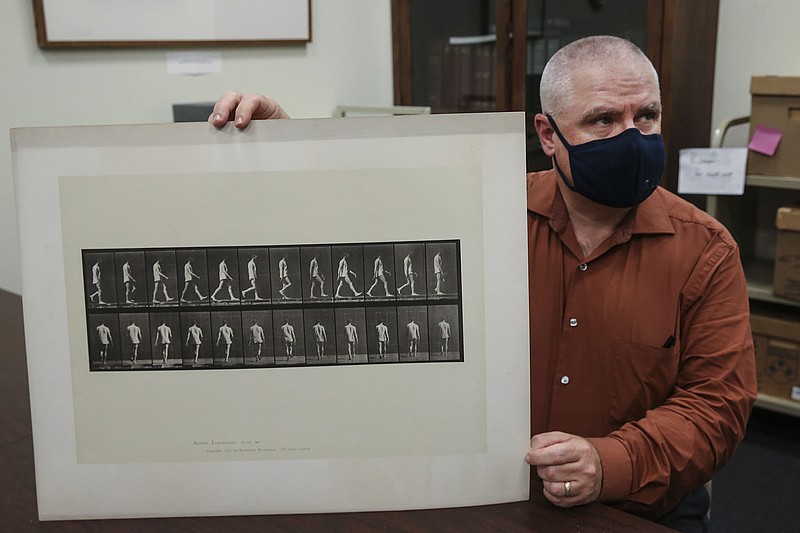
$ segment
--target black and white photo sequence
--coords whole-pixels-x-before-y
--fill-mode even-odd
[[[460,240],[436,241],[130,249],[94,249],[82,251],[90,371],[212,369],[463,361]]]

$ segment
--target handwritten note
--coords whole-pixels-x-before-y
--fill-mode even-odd
[[[741,195],[744,191],[747,154],[747,148],[696,148],[680,150],[679,161],[678,190],[679,194],[702,194]]]

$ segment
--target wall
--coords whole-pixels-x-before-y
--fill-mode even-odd
[[[800,76],[800,63],[797,52],[800,48],[800,34],[797,27],[800,16],[800,3],[796,0],[721,0],[720,5],[712,128],[717,126],[719,122],[735,117],[748,115],[750,111],[750,78],[754,75],[783,75]],[[746,146],[748,127],[743,125],[732,129],[726,138],[725,146]]]
[[[222,73],[217,75],[179,76],[166,74],[166,49],[88,50],[43,51],[37,48],[31,0],[4,0],[3,15],[0,19],[0,131],[4,132],[0,141],[0,288],[19,293],[21,288],[10,150],[7,132],[12,127],[170,122],[172,118],[171,104],[175,102],[213,101],[226,90],[235,89],[244,92],[266,92],[273,96],[295,117],[329,117],[337,104],[385,106],[393,103],[390,0],[312,0],[312,42],[305,46],[222,49]],[[232,12],[230,23],[235,24],[237,15]]]

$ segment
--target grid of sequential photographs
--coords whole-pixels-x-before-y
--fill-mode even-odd
[[[90,371],[180,370],[463,361],[463,348],[460,249],[459,240],[231,247],[112,249],[82,250]]]

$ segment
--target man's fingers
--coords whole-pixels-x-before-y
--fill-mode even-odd
[[[545,482],[543,486],[543,494],[548,501],[560,507],[567,508],[589,502],[580,493],[576,488],[575,482],[571,480],[569,494],[567,494],[566,483],[560,482],[549,484]]]
[[[260,95],[245,95],[244,99],[249,104],[252,100],[253,106],[251,117],[258,120],[285,119],[290,117],[275,100],[268,96]]]
[[[564,465],[575,461],[579,459],[580,455],[575,449],[574,442],[568,434],[552,433],[541,434],[532,438],[531,443],[531,447],[526,455],[526,461],[533,466],[548,465]]]
[[[543,481],[543,487],[545,492],[557,498],[563,499],[572,497],[580,492],[580,486],[578,482],[574,480],[567,480],[565,481]],[[567,483],[569,483],[569,490],[566,488],[568,487]]]
[[[262,116],[261,109],[266,105],[262,101],[265,97],[253,94],[248,94],[242,96],[235,110],[234,124],[237,128],[242,129],[249,125],[252,119],[267,118]]]
[[[574,436],[566,433],[555,431],[536,434],[531,439],[530,445],[532,449],[537,449],[546,447],[558,443],[565,442],[575,437]]]
[[[219,98],[216,102],[209,118],[209,120],[215,127],[221,127],[225,125],[228,120],[232,117],[242,98],[240,93],[233,91],[228,91]]]
[[[216,127],[223,127],[228,121],[233,120],[235,126],[240,129],[246,128],[252,120],[281,119],[289,118],[288,114],[272,98],[257,94],[243,94],[230,90],[217,100],[209,120]]]

